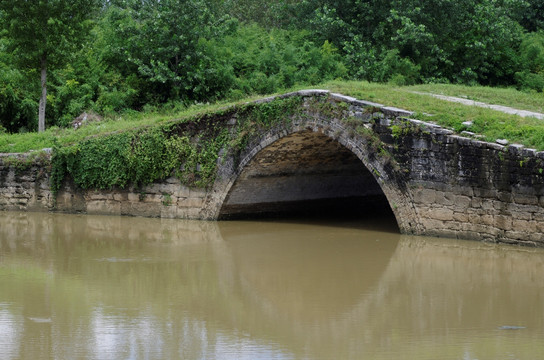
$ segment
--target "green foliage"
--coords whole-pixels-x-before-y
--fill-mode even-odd
[[[214,67],[210,73],[208,65],[214,60],[209,57],[207,42],[215,38],[219,38],[233,29],[234,22],[219,14],[203,0],[192,0],[180,2],[176,0],[145,1],[125,1],[109,7],[101,21],[100,40],[104,44],[102,57],[106,65],[115,68],[125,76],[136,74],[146,82],[145,89],[151,91],[160,102],[171,98],[192,99],[207,96],[211,86],[209,80],[220,73]],[[125,59],[120,64],[118,59]],[[152,99],[148,97],[146,102]]]
[[[350,0],[344,2],[313,0],[314,14],[310,21],[315,35],[322,39],[327,39],[343,49],[347,57],[350,73],[359,78],[375,81],[386,81],[395,76],[399,83],[401,74],[406,79],[414,78],[419,81],[503,84],[512,82],[516,64],[516,50],[522,31],[521,27],[511,16],[512,11],[517,8],[516,2],[487,0],[388,0],[384,1]],[[398,69],[390,69],[395,57],[409,66],[408,76]]]
[[[305,3],[298,0],[224,0],[222,3],[222,10],[234,17],[245,23],[256,23],[263,27],[268,29],[273,28],[284,28],[298,21],[300,17],[299,14],[304,12],[308,7]]]
[[[524,89],[535,90],[538,92],[544,92],[544,32],[539,32],[537,33],[530,33],[525,35],[520,47],[520,59],[522,66],[522,71],[516,73],[516,80],[520,88]]]
[[[3,31],[0,35],[6,38],[6,50],[14,55],[12,64],[22,71],[31,72],[39,69],[39,73],[33,73],[36,79],[41,78],[41,85],[37,81],[32,85],[41,90],[35,94],[40,94],[39,121],[40,132],[44,129],[46,103],[47,77],[48,69],[60,67],[69,61],[73,52],[83,40],[90,23],[88,19],[96,8],[97,4],[96,0],[59,0],[37,1],[14,0],[0,2],[0,19]],[[24,118],[29,117],[15,110],[15,117]],[[29,103],[27,101],[25,106],[10,106],[14,108],[21,107],[27,111]]]
[[[530,90],[534,90],[538,92],[544,92],[544,73],[533,73],[526,70],[524,71],[516,73],[516,79],[518,86],[522,89]]]
[[[544,2],[541,0],[526,0],[518,3],[522,6],[520,6],[515,10],[517,10],[514,14],[515,17],[525,29],[532,32],[539,31],[544,31]]]
[[[520,58],[525,68],[530,71],[534,73],[544,73],[544,31],[536,33],[530,33],[525,35],[522,42],[520,46]]]
[[[162,196],[163,197],[162,204],[165,206],[170,206],[172,203],[172,199],[171,195],[167,193],[163,193]]]
[[[408,122],[403,122],[401,123],[396,125],[392,125],[391,128],[392,136],[395,140],[399,140],[403,137],[409,134],[414,130]]]
[[[377,73],[378,81],[382,82],[389,81],[398,86],[407,85],[412,85],[420,81],[420,66],[415,64],[408,58],[404,58],[400,57],[398,49],[394,49],[387,52]]]
[[[24,73],[12,66],[14,62],[13,56],[8,50],[9,41],[1,36],[0,31],[0,125],[5,131],[10,132],[34,130],[36,125],[37,103],[35,100],[37,97],[33,92],[28,80]]]
[[[315,84],[327,80],[347,77],[347,70],[336,47],[327,41],[319,45],[312,41],[307,31],[289,31],[276,29],[266,30],[256,25],[245,25],[238,27],[236,32],[228,36],[220,43],[216,42],[213,47],[219,56],[215,56],[216,60],[224,55],[224,62],[231,66],[223,72],[231,74],[230,92],[248,94],[269,94],[299,84]]]
[[[209,185],[210,174],[197,174],[197,168],[199,161],[206,158],[206,154],[199,153],[199,146],[205,146],[191,143],[186,136],[168,136],[163,126],[139,131],[131,131],[88,139],[80,144],[55,149],[53,160],[53,183],[60,186],[65,175],[69,174],[77,186],[86,189],[109,189],[115,187],[123,188],[130,184],[141,186],[168,177],[178,170],[177,174],[189,185]],[[183,164],[184,170],[178,171]],[[215,151],[211,148],[206,151]]]
[[[88,140],[75,146],[75,150],[71,150],[65,153],[65,155],[72,155],[67,157],[66,162],[68,171],[72,176],[76,184],[83,188],[94,188],[101,189],[110,188],[114,186],[124,187],[130,178],[128,172],[129,165],[128,158],[132,137],[130,133],[124,133]]]
[[[18,70],[10,68],[0,63],[0,125],[8,132],[35,130],[37,123],[37,102],[34,100],[38,98],[24,86],[25,82],[25,78]]]
[[[223,151],[241,151],[249,139],[269,128],[289,120],[300,106],[300,99],[290,98],[257,105],[245,105],[239,110],[240,114],[239,125],[236,132],[231,133],[226,125],[210,123],[208,115],[200,115],[180,121],[157,126],[92,137],[73,145],[57,146],[53,150],[51,184],[54,193],[60,189],[65,178],[69,175],[76,185],[84,189],[109,189],[115,187],[124,188],[131,184],[138,187],[175,175],[185,184],[191,186],[206,187],[212,184],[215,179],[219,154]]]
[[[93,111],[103,116],[133,110],[159,108],[168,103],[182,108],[192,103],[216,101],[224,98],[239,99],[252,94],[269,94],[297,85],[312,85],[327,80],[347,77],[347,69],[337,48],[329,41],[315,42],[308,31],[294,30],[266,29],[255,24],[235,26],[235,22],[199,0],[175,16],[171,12],[180,10],[178,3],[153,1],[142,3],[137,1],[109,2],[84,43],[70,54],[71,61],[63,66],[52,69],[48,74],[48,103],[46,121],[50,126],[68,127],[83,111]],[[0,110],[2,122],[9,132],[36,129],[37,100],[39,93],[31,76],[37,75],[13,70],[14,58],[1,49],[8,49],[0,43],[0,76],[4,81],[0,85]],[[179,17],[194,19],[182,24],[177,21]],[[27,87],[15,87],[20,83],[33,85]]]
[[[159,150],[152,147],[144,148],[144,144],[156,145],[161,134],[154,131],[150,133],[144,132],[140,134],[129,132],[98,137],[89,139],[79,144],[63,147],[55,147],[52,159],[52,167],[51,182],[53,191],[59,190],[66,175],[70,175],[76,185],[82,188],[107,189],[114,187],[126,187],[129,182],[139,185],[160,177],[163,173],[157,168],[162,165],[161,155],[157,156]],[[136,161],[136,156],[140,156],[140,161]],[[149,174],[144,173],[149,170]]]
[[[2,15],[3,28],[6,30],[4,34],[10,41],[8,45],[8,50],[14,53],[17,63],[29,68],[35,68],[39,66],[39,60],[46,55],[49,65],[63,64],[70,56],[70,52],[77,48],[78,42],[84,31],[89,25],[88,18],[93,12],[97,4],[95,0],[59,0],[37,1],[12,0],[0,2],[0,11]]]
[[[0,123],[8,132],[33,131],[37,126],[40,60],[47,54],[47,108],[46,121],[49,126],[67,127],[82,111],[93,111],[103,116],[160,107],[174,103],[179,107],[228,99],[240,99],[248,95],[274,93],[293,86],[310,86],[334,79],[363,79],[400,86],[421,83],[452,83],[496,85],[514,85],[521,89],[542,91],[544,80],[542,69],[544,6],[542,0],[346,0],[342,1],[320,0],[145,0],[65,0],[31,1],[0,1]]]

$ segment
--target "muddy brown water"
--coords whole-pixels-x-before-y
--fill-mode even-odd
[[[481,359],[538,359],[544,356],[544,250],[452,240],[399,235],[394,224],[386,221],[253,221],[207,222],[79,215],[2,212],[0,216],[0,359]]]

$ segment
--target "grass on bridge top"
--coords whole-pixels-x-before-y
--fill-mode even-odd
[[[425,121],[432,122],[459,132],[465,130],[483,135],[485,140],[493,142],[498,139],[506,139],[513,143],[517,143],[540,150],[544,150],[544,120],[507,114],[494,110],[449,102],[413,92],[421,92],[460,97],[491,104],[507,106],[518,109],[544,113],[544,93],[526,93],[511,89],[440,84],[408,86],[399,87],[394,85],[349,81],[334,81],[314,86],[301,86],[283,91],[286,92],[308,88],[325,89],[360,99],[417,112],[413,117]],[[102,121],[86,125],[77,130],[52,127],[42,133],[0,134],[0,153],[24,152],[52,147],[56,143],[60,145],[78,142],[88,137],[115,132],[150,126],[169,121],[186,118],[199,113],[211,113],[227,106],[238,104],[257,99],[263,96],[255,96],[243,100],[232,102],[224,101],[213,104],[200,104],[180,109],[165,108],[146,112],[131,111],[118,115],[106,116]],[[461,123],[472,120],[473,124],[468,130]]]

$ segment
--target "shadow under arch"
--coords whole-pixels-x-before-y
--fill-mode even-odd
[[[299,119],[283,128],[271,130],[252,143],[242,154],[235,167],[233,159],[218,172],[225,177],[222,181],[216,182],[214,194],[220,194],[215,200],[215,212],[210,218],[221,219],[237,218],[258,214],[265,215],[294,212],[320,212],[337,213],[337,211],[373,214],[378,212],[392,214],[401,233],[417,233],[418,224],[417,215],[408,192],[399,185],[397,177],[385,161],[375,154],[368,140],[361,138],[354,138],[353,132],[345,128],[342,123],[334,119],[325,121],[315,118],[310,120]],[[231,169],[226,169],[230,165]]]

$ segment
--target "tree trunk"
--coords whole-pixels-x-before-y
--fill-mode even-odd
[[[46,106],[47,86],[46,81],[47,83],[47,58],[44,54],[41,59],[41,94],[39,102],[39,116],[38,131],[42,133],[45,129],[45,114]]]

